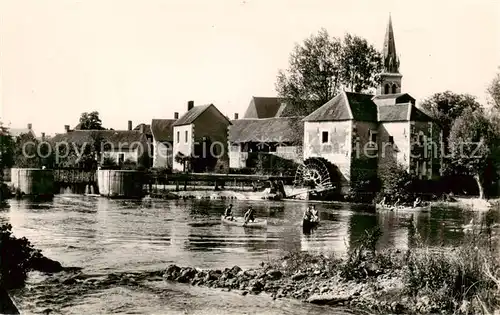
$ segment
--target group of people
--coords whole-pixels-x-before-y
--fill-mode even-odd
[[[379,204],[379,205],[386,208],[391,208],[396,209],[402,206],[404,206],[402,203],[400,198],[399,197],[393,205],[386,203],[386,199],[385,195]],[[423,206],[423,203],[420,197],[417,197],[414,201],[412,205],[413,208],[420,207],[418,206]]]
[[[251,221],[252,222],[256,221],[255,220],[254,213],[255,215],[254,209],[250,206],[244,215],[244,222],[247,223]],[[232,210],[233,206],[231,203],[225,210],[224,217],[224,219],[230,220],[230,221],[234,220],[234,218],[232,214]]]
[[[308,221],[311,222],[319,222],[319,215],[318,210],[314,207],[316,206],[312,205],[306,208],[303,219]]]

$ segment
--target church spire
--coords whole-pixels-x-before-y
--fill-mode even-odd
[[[384,71],[388,73],[399,73],[399,60],[396,53],[396,49],[393,30],[392,23],[391,15],[389,15],[389,20],[386,31],[383,51],[384,65]]]
[[[378,89],[377,90],[378,95],[394,94],[401,93],[402,76],[399,72],[399,67],[400,63],[396,53],[396,49],[392,24],[392,20],[389,14],[389,19],[386,31],[384,45],[382,53],[383,61],[383,73],[380,74],[381,81]]]

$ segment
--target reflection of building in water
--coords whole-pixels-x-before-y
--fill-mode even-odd
[[[377,216],[372,214],[360,213],[352,213],[352,214],[348,221],[348,232],[349,238],[348,247],[355,247],[357,244],[359,239],[365,235],[366,235],[366,231],[371,231],[378,226]]]

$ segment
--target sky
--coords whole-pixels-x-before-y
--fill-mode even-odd
[[[185,113],[189,99],[199,105],[212,103],[232,119],[235,112],[243,116],[252,96],[276,96],[275,83],[278,70],[287,68],[289,55],[295,45],[324,27],[332,36],[342,37],[346,32],[364,37],[378,49],[382,49],[389,13],[392,17],[397,52],[401,62],[400,71],[403,75],[402,90],[412,95],[418,101],[434,93],[448,90],[475,95],[485,103],[486,87],[500,67],[500,1],[496,0],[342,0],[34,0],[0,0],[0,121],[14,128],[22,128],[31,122],[36,133],[54,134],[64,132],[64,125],[76,126],[81,112],[98,111],[105,128],[126,129],[128,120],[132,120],[134,126],[142,122],[150,123],[153,118],[173,118],[174,112]]]

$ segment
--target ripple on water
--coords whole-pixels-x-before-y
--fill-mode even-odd
[[[270,260],[290,251],[317,251],[342,253],[370,228],[380,227],[384,233],[379,242],[380,248],[389,247],[405,248],[408,244],[408,228],[412,225],[429,245],[452,245],[462,239],[464,233],[456,228],[470,221],[472,213],[449,209],[438,209],[429,213],[410,216],[396,213],[375,213],[369,208],[330,204],[316,204],[322,220],[319,228],[310,235],[303,235],[301,228],[302,215],[307,203],[277,203],[232,201],[235,215],[243,214],[250,202],[260,217],[267,217],[269,224],[266,230],[248,229],[220,224],[220,216],[227,204],[223,201],[192,200],[188,201],[151,201],[146,208],[141,202],[113,200],[75,196],[56,196],[52,202],[36,203],[10,200],[10,209],[0,213],[0,220],[11,222],[15,236],[25,236],[47,256],[60,261],[66,266],[82,267],[85,274],[107,275],[118,272],[161,270],[171,263],[179,265],[221,269],[235,265],[245,268],[255,267],[262,261]],[[30,276],[30,291],[20,295],[22,308],[28,312],[39,313],[45,308],[60,308],[65,314],[134,312],[164,314],[168,308],[183,315],[186,310],[195,314],[214,313],[232,314],[237,313],[300,314],[324,312],[326,310],[299,303],[267,300],[263,297],[241,297],[232,293],[161,283],[142,283],[139,287],[120,286],[96,287],[91,290],[84,290],[80,287],[51,287],[51,278],[43,277],[37,280]]]

